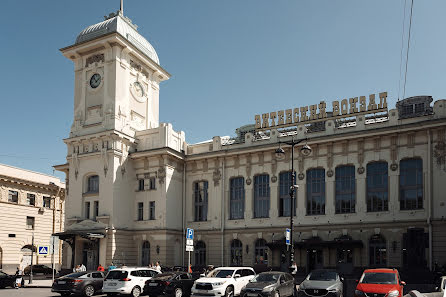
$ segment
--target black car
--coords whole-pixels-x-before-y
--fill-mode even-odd
[[[160,295],[180,297],[185,296],[189,296],[194,282],[199,276],[194,277],[192,274],[185,272],[178,271],[176,272],[169,272],[160,274],[146,281],[143,291],[144,294],[148,294],[150,296],[156,296]]]
[[[105,272],[95,271],[89,272],[78,272],[72,273],[56,279],[53,284],[51,291],[59,293],[63,296],[67,296],[71,294],[80,294],[86,296],[92,296],[96,293],[102,291],[103,283],[105,276]]]
[[[268,272],[263,272],[257,275],[252,279],[249,282],[241,291],[240,294],[241,297],[266,297],[293,296],[295,287],[294,283],[294,279],[292,275],[288,273],[275,271]]]
[[[39,274],[50,275],[53,273],[53,269],[52,268],[45,265],[32,265],[32,268],[33,274]],[[29,264],[26,268],[25,266],[24,273],[25,275],[29,275],[31,271],[31,267]],[[57,274],[57,272],[54,268],[54,273]]]
[[[14,287],[15,285],[17,276],[7,274],[2,271],[0,271],[0,288],[10,287]]]

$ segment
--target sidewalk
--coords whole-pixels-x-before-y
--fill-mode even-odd
[[[25,279],[25,283],[24,288],[51,288],[52,286],[52,281],[51,279],[39,280],[34,280],[33,279],[32,284],[29,284],[27,279]]]

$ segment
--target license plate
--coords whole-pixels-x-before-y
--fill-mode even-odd
[[[61,284],[66,284],[66,281],[59,281],[56,283]]]
[[[149,283],[149,286],[158,286],[158,284],[156,283]]]
[[[114,283],[109,283],[108,286],[116,286],[118,284]]]
[[[251,297],[255,297],[259,295],[255,293],[247,293],[247,296]]]

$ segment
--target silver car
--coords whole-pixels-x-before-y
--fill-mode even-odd
[[[321,269],[319,270],[315,270],[310,273],[300,285],[298,291],[298,297],[324,297],[322,296],[331,297],[343,297],[343,278],[341,278],[337,272],[330,270]]]
[[[248,284],[241,290],[240,297],[277,297],[294,296],[294,279],[292,275],[287,273],[281,272],[271,271],[269,272],[263,272],[257,275],[257,276],[250,280]]]

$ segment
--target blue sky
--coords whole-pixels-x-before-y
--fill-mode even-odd
[[[160,98],[160,118],[162,122],[171,122],[175,130],[185,130],[187,142],[192,143],[203,141],[217,135],[235,135],[235,129],[243,125],[253,123],[255,114],[300,106],[387,91],[389,96],[389,107],[393,108],[399,95],[401,44],[405,0],[357,1],[235,0],[124,0],[124,13],[139,26],[139,31],[156,49],[162,65],[173,77],[161,85]],[[68,136],[73,117],[73,64],[59,53],[60,48],[73,44],[78,33],[87,26],[102,21],[103,16],[119,9],[119,0],[81,0],[71,1],[49,0],[3,0],[0,23],[2,68],[0,72],[1,100],[0,132],[1,130],[0,163],[7,164],[49,174],[53,173],[52,165],[65,163],[66,147],[62,140]],[[438,0],[423,1],[415,0],[406,92],[406,97],[417,95],[431,95],[436,99],[445,98],[446,40],[444,32],[446,27],[446,1]],[[410,4],[407,0],[406,34]]]

